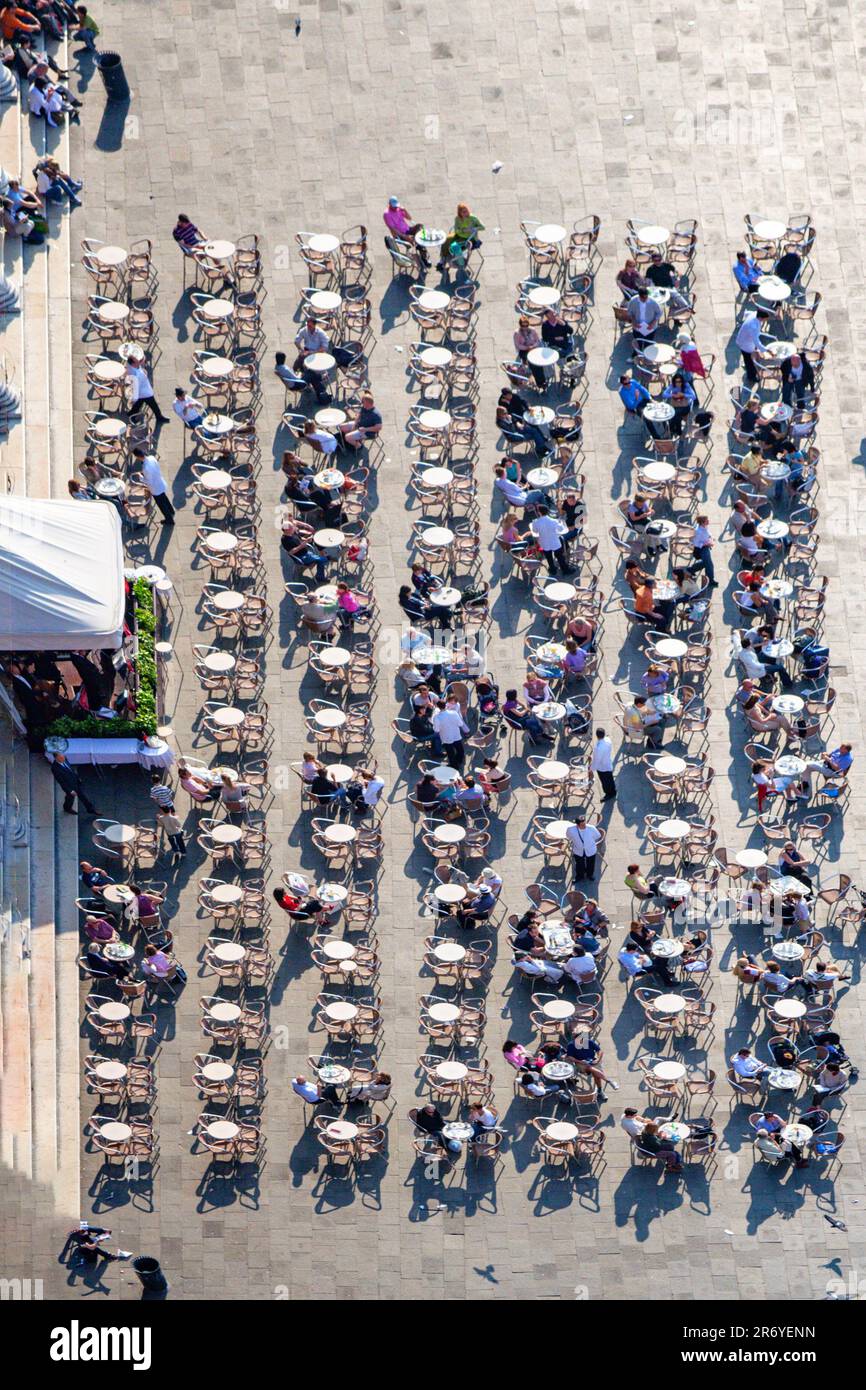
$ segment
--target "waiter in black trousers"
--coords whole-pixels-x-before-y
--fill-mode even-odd
[[[72,766],[68,763],[64,754],[56,753],[50,766],[53,777],[64,793],[63,811],[72,814],[78,814],[73,805],[76,795],[90,815],[98,815],[98,811],[92,804],[83,791],[79,775]]]

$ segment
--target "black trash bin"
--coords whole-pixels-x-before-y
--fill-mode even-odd
[[[167,1282],[157,1259],[153,1257],[141,1256],[133,1260],[132,1264],[144,1288],[155,1291],[163,1291],[167,1286]]]
[[[121,58],[118,53],[110,51],[97,53],[95,60],[104,84],[109,100],[124,101],[130,99],[130,89],[125,74]]]

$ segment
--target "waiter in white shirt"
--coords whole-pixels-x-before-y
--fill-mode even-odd
[[[320,326],[314,317],[308,317],[303,328],[296,334],[294,341],[299,350],[298,355],[293,364],[293,370],[299,372],[312,387],[319,403],[326,403],[331,399],[325,387],[323,373],[316,372],[305,366],[306,358],[314,354],[330,352],[330,339]]]
[[[588,825],[584,816],[578,816],[575,824],[571,825],[566,833],[566,837],[572,850],[574,879],[575,883],[593,879],[595,874],[597,847],[602,837],[601,832],[594,826]]]
[[[530,524],[530,529],[535,536],[542,551],[550,573],[555,576],[558,568],[565,575],[573,572],[567,564],[562,544],[562,537],[566,529],[564,523],[550,515],[546,509],[539,511],[538,517]]]
[[[140,362],[131,360],[126,363],[126,374],[131,393],[131,403],[130,412],[133,416],[138,415],[144,406],[151,410],[158,424],[168,423],[168,417],[164,416],[156,401],[151,381]]]
[[[603,728],[597,728],[596,733],[596,740],[591,757],[591,769],[597,773],[604,793],[603,800],[616,799],[616,786],[612,768],[612,743]]]
[[[446,706],[445,700],[440,700],[432,721],[434,730],[439,737],[448,765],[462,772],[465,760],[465,749],[462,736],[470,732],[456,703],[450,707]]]
[[[163,517],[162,525],[174,525],[175,510],[168,496],[166,483],[161,471],[158,459],[154,454],[147,455],[142,448],[136,446],[133,450],[133,457],[139,469],[144,483]]]
[[[754,356],[759,352],[761,344],[760,339],[761,332],[771,315],[764,309],[745,316],[734,340],[741,352],[747,381],[751,386],[758,382],[758,374]]]

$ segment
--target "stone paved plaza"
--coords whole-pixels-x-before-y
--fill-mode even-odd
[[[122,245],[149,236],[159,277],[157,395],[166,410],[176,385],[189,383],[195,340],[172,225],[183,210],[210,236],[261,235],[264,261],[261,528],[275,628],[266,659],[276,797],[268,814],[273,873],[320,864],[300,817],[297,783],[284,772],[303,747],[302,702],[320,693],[285,597],[276,523],[283,391],[270,372],[273,350],[291,350],[304,278],[293,234],[367,224],[373,261],[371,382],[386,422],[370,534],[383,633],[400,627],[396,591],[406,571],[414,512],[407,485],[408,346],[421,335],[407,314],[407,282],[391,279],[381,215],[391,193],[418,219],[445,226],[462,198],[485,223],[476,344],[480,373],[478,478],[484,578],[495,584],[489,665],[502,689],[522,683],[524,636],[537,623],[525,585],[505,571],[492,543],[500,505],[491,502],[495,402],[511,347],[517,283],[529,273],[519,220],[572,222],[594,212],[603,221],[588,356],[584,443],[588,533],[598,537],[604,595],[619,592],[618,561],[608,538],[642,436],[623,425],[615,378],[628,353],[613,331],[614,278],[625,257],[626,219],[698,219],[696,343],[714,365],[716,423],[706,471],[706,506],[719,536],[729,509],[725,462],[729,389],[740,382],[731,263],[743,243],[744,213],[811,213],[818,230],[812,285],[825,296],[817,326],[831,338],[821,400],[820,573],[831,577],[826,626],[837,698],[835,744],[848,737],[858,753],[843,828],[823,845],[822,878],[860,872],[866,816],[860,732],[864,673],[862,400],[866,339],[860,308],[866,177],[861,74],[863,3],[586,3],[576,0],[430,5],[389,0],[209,0],[106,0],[96,8],[104,46],[122,53],[134,95],[123,132],[103,113],[101,84],[86,61],[78,86],[88,92],[72,168],[87,184],[74,232]],[[441,1183],[427,1179],[414,1156],[406,1111],[418,1101],[418,998],[432,989],[421,960],[431,922],[419,910],[431,867],[406,807],[407,772],[388,725],[405,703],[383,658],[374,710],[374,752],[388,787],[378,921],[384,1037],[379,1062],[395,1078],[387,1163],[355,1185],[330,1178],[288,1082],[323,1041],[310,1027],[319,978],[304,941],[271,924],[278,971],[272,994],[265,1165],[255,1188],[202,1183],[206,1158],[190,1152],[190,1131],[202,1106],[192,1082],[194,1054],[204,1050],[197,1000],[215,985],[199,960],[209,923],[195,914],[196,880],[207,868],[196,845],[171,883],[176,948],[191,978],[175,1009],[160,1009],[157,1118],[162,1158],[153,1184],[100,1190],[95,1154],[84,1154],[82,1212],[112,1226],[121,1246],[160,1256],[175,1298],[413,1299],[823,1298],[832,1260],[843,1273],[865,1268],[866,1192],[861,1161],[862,1089],[852,1088],[840,1125],[849,1140],[833,1182],[818,1167],[779,1175],[753,1167],[744,1106],[728,1114],[725,1062],[736,1046],[765,1037],[758,1012],[735,994],[728,931],[715,934],[715,1037],[683,1059],[717,1072],[719,1152],[709,1175],[696,1163],[680,1178],[632,1166],[618,1119],[623,1104],[645,1105],[634,1058],[646,1054],[641,1017],[614,965],[605,982],[604,1066],[622,1085],[607,1103],[605,1163],[595,1175],[564,1181],[543,1168],[500,1048],[508,1034],[529,1041],[529,989],[514,982],[503,939],[488,990],[486,1046],[508,1143],[494,1175],[462,1159]],[[191,563],[197,513],[187,498],[191,467],[174,417],[158,448],[179,512],[174,531],[152,530],[153,557],[168,569],[177,591],[167,705],[181,750],[210,757],[197,727],[202,695],[191,667],[204,571]],[[734,549],[727,532],[717,548],[708,756],[717,773],[710,809],[728,852],[759,843],[740,729],[726,715],[736,680],[729,650]],[[619,801],[590,807],[608,833],[598,897],[614,923],[613,955],[631,911],[624,866],[640,856],[643,816],[654,807],[638,763],[618,763]],[[526,832],[536,802],[509,744],[516,793],[494,830],[491,858],[504,875],[507,911],[524,911],[524,887],[545,874]],[[594,717],[613,730],[614,694],[644,669],[617,611],[607,610]],[[859,947],[833,931],[830,950],[853,974],[837,1015],[851,1055],[862,1057],[864,1028]],[[125,819],[149,814],[144,782],[110,775],[98,786],[100,812]],[[139,1297],[129,1266],[112,1265],[104,1278],[110,1297]],[[88,1292],[56,1266],[45,1275],[51,1296]],[[83,343],[75,343],[76,412],[85,411]],[[88,282],[75,265],[73,324],[82,322]],[[759,950],[759,932],[737,928],[736,946]],[[845,1220],[847,1234],[830,1228],[825,1212]]]

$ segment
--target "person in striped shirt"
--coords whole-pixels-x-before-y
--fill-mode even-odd
[[[189,253],[196,247],[204,243],[207,239],[185,213],[180,213],[178,217],[177,223],[173,231],[173,238]]]
[[[174,800],[174,796],[172,788],[162,781],[160,774],[157,772],[152,773],[152,784],[150,794],[151,801],[154,801],[158,808],[162,808],[173,805]]]

